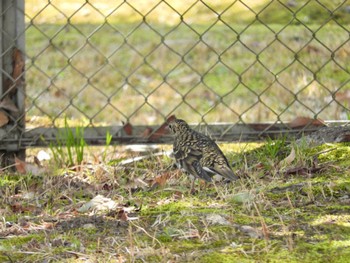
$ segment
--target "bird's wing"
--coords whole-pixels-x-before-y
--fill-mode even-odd
[[[181,145],[176,142],[174,142],[174,155],[176,160],[181,166],[184,169],[193,176],[201,178],[207,181],[211,181],[211,177],[208,174],[203,168],[200,163],[200,161],[202,157],[202,152],[187,145]]]
[[[185,159],[189,156],[196,156],[200,159],[202,156],[202,152],[199,150],[188,145],[184,145],[180,144],[176,139],[174,142],[173,149],[174,155],[176,160],[180,162],[181,160]]]
[[[216,142],[211,142],[205,150],[206,154],[204,156],[201,163],[203,167],[205,167],[214,172],[228,179],[233,181],[239,179],[233,172],[229,164],[227,159],[220,149],[215,143]]]
[[[180,162],[182,167],[189,173],[194,176],[198,177],[209,182],[211,181],[211,177],[209,175],[203,168],[200,163],[200,161],[201,157],[197,155],[192,155],[190,154]]]

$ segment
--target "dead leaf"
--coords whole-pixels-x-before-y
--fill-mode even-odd
[[[127,212],[123,209],[119,211],[118,214],[118,219],[120,219],[122,221],[128,221],[128,217]]]
[[[18,202],[14,203],[10,205],[11,210],[15,213],[32,212],[34,212],[36,209],[36,207],[32,205],[29,205],[25,206],[22,204]]]
[[[0,111],[0,127],[2,127],[6,125],[7,123],[8,125],[9,119],[7,115],[4,111]]]
[[[31,173],[33,175],[40,175],[46,172],[46,170],[45,168],[36,166],[35,164],[27,163],[21,160],[15,156],[15,165],[17,172],[19,172],[21,174]]]
[[[170,176],[170,174],[169,173],[165,173],[163,174],[158,176],[152,181],[151,188],[154,189],[154,188],[159,186],[162,187],[166,184],[167,181]]]
[[[169,133],[168,124],[168,123],[176,118],[175,115],[172,115],[166,119],[168,120],[162,124],[149,138],[151,140],[155,140],[163,136],[164,135]]]
[[[81,206],[77,211],[82,213],[90,211],[95,211],[93,212],[102,211],[115,210],[118,206],[116,202],[109,198],[107,198],[101,195],[98,195],[93,198],[93,199],[86,203]]]
[[[48,222],[43,222],[42,225],[44,229],[53,229],[56,223]]]
[[[288,123],[288,125],[289,127],[294,129],[295,128],[300,128],[311,125],[312,126],[326,126],[325,122],[323,120],[319,119],[314,119],[306,117],[296,117],[295,119]]]
[[[27,170],[26,172],[26,163],[15,156],[15,165],[17,172],[19,172],[21,174],[26,174]]]
[[[151,134],[153,130],[152,128],[148,127],[141,133],[141,137],[144,138],[148,138]]]
[[[16,83],[21,76],[23,72],[25,63],[23,57],[22,53],[19,49],[15,48],[13,54],[13,64],[14,62],[13,68],[12,78],[16,80]]]
[[[293,146],[290,153],[285,159],[284,159],[280,161],[278,165],[280,166],[278,167],[284,167],[288,166],[295,160],[296,156],[295,150]]]
[[[124,123],[123,129],[126,135],[132,135],[133,126],[132,128],[132,126],[128,121],[125,125]]]
[[[25,66],[24,59],[22,53],[19,49],[15,48],[14,47],[12,58],[12,62],[13,68],[11,76],[12,76],[12,79],[7,78],[4,82],[4,89],[5,93],[7,93],[11,96],[17,93],[17,86],[18,85],[22,84],[23,80],[22,76],[24,69],[24,64]]]
[[[17,113],[19,111],[17,107],[13,101],[8,97],[10,96],[6,96],[0,103],[0,108],[2,108],[9,111],[15,112]]]

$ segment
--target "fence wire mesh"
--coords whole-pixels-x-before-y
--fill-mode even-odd
[[[326,1],[316,0],[292,1],[263,0],[217,1],[133,0],[113,1],[81,0],[67,1],[57,0],[45,1],[27,0],[25,9],[10,1],[8,6],[2,8],[2,17],[12,7],[25,16],[25,25],[12,41],[11,48],[2,51],[2,55],[13,51],[19,37],[25,36],[25,58],[26,106],[22,116],[10,114],[14,128],[25,112],[27,128],[42,126],[59,127],[64,118],[83,120],[84,125],[95,128],[126,123],[134,125],[161,125],[170,114],[183,118],[192,123],[228,123],[230,128],[237,124],[258,123],[271,123],[256,132],[256,136],[268,130],[274,124],[280,124],[287,129],[291,129],[293,120],[303,120],[301,127],[316,123],[312,119],[349,121],[350,85],[349,59],[350,49],[350,1]],[[4,79],[16,80],[23,75],[14,76],[2,70]],[[2,26],[2,35],[7,35],[8,28]],[[42,135],[48,135],[47,130],[42,130]],[[2,102],[8,93],[2,93]]]

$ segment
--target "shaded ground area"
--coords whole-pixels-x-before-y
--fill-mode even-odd
[[[350,256],[350,215],[349,144],[329,144],[312,148],[294,145],[285,146],[285,141],[269,141],[264,145],[240,144],[221,145],[225,153],[234,165],[234,169],[242,180],[233,184],[222,182],[205,185],[197,182],[195,194],[189,192],[191,183],[185,174],[173,168],[172,159],[165,154],[151,155],[133,162],[130,158],[137,155],[116,148],[109,163],[102,161],[96,150],[90,148],[91,161],[79,167],[55,168],[56,159],[42,164],[43,171],[34,171],[28,163],[25,171],[13,173],[0,172],[1,215],[0,230],[0,262],[189,262],[263,262],[267,261],[300,262],[346,262]]]

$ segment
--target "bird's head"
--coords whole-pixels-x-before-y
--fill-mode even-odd
[[[172,133],[176,134],[180,134],[188,130],[189,129],[189,125],[183,120],[179,119],[173,119],[175,120],[171,120],[168,124],[168,126]]]

